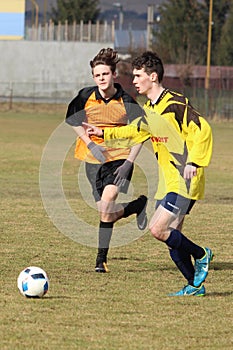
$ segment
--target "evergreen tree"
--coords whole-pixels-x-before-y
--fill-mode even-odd
[[[222,28],[221,35],[217,48],[216,53],[216,58],[215,60],[218,65],[222,65],[231,66],[233,65],[233,47],[232,43],[233,33],[233,1],[230,6],[230,9],[227,15],[226,14],[226,19],[225,23]]]
[[[213,20],[212,37],[212,41],[213,51],[214,51],[218,50],[218,46],[221,38],[222,32],[223,27],[226,21],[227,15],[228,11],[229,13],[230,4],[233,0],[213,0]],[[215,56],[213,56],[213,61],[212,63],[216,64]],[[206,0],[206,6],[209,7],[209,0]]]
[[[208,26],[206,24],[208,16],[204,8],[204,5],[196,0],[167,0],[161,8],[160,15],[161,13],[161,20],[159,24],[159,31],[157,34],[157,48],[160,52],[163,59],[166,63],[183,64],[203,64],[203,50],[205,50]]]
[[[98,7],[100,2],[97,0],[57,0],[57,6],[52,8],[52,18],[56,25],[59,21],[63,23],[67,20],[70,25],[75,21],[78,23],[81,19],[85,22],[90,21],[95,22],[99,15],[100,11]]]
[[[187,64],[192,65],[196,64],[205,65],[206,61],[208,36],[209,10],[210,0],[206,0],[202,1],[198,0],[167,0],[161,8],[161,20],[159,24],[159,32],[156,34],[157,38],[157,46],[156,48],[160,53],[166,63],[183,64]],[[226,14],[228,13],[230,4],[233,0],[213,0],[212,32],[211,51],[211,64],[217,64],[219,57],[219,55],[215,53],[224,48],[220,44],[222,36],[222,30],[226,21]],[[229,24],[228,30],[232,29]]]

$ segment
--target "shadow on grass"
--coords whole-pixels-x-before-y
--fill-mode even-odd
[[[132,257],[129,258],[125,257],[111,257],[111,260],[124,261],[144,261],[143,259],[135,257],[136,258]]]
[[[211,262],[209,270],[233,270],[233,262],[218,262],[212,261],[214,262]],[[144,259],[140,258],[135,258],[129,257],[131,258],[123,257],[111,257],[111,260],[114,261],[140,261],[144,264],[146,264],[147,263]],[[170,266],[160,266],[160,269],[163,270],[171,270],[176,269],[176,267]],[[152,263],[154,267],[158,266],[155,258],[155,260],[153,263],[149,262],[148,262],[148,269],[149,271],[152,266]],[[146,269],[146,266],[145,267]]]
[[[229,292],[208,292],[207,296],[214,297],[227,297],[232,296],[233,292],[231,291],[227,291]]]
[[[214,270],[233,270],[233,263],[231,262],[214,262],[212,263],[211,263],[210,267],[210,271],[211,269]]]
[[[111,267],[115,266],[114,262],[121,261],[134,261],[141,262],[140,266],[131,267],[125,270],[129,273],[136,273],[155,272],[159,270],[160,271],[178,271],[176,266],[171,264],[173,263],[169,259],[169,265],[166,264],[166,263],[158,265],[158,263],[156,260],[152,262],[150,261],[147,262],[146,260],[137,258],[116,257],[112,257],[110,260],[113,262],[109,264],[110,273],[111,271]],[[212,262],[209,268],[209,271],[228,271],[226,270],[232,271],[233,269],[233,263],[229,262]],[[89,269],[87,270],[83,270],[83,273],[88,274],[95,274],[97,273],[93,269]]]
[[[39,299],[44,300],[48,299],[46,300],[61,299],[68,299],[66,300],[71,299],[77,299],[80,297],[76,296],[78,297],[72,296],[68,296],[60,295],[62,296],[55,295],[51,295],[49,296],[49,295],[42,298]]]
[[[174,264],[174,266],[170,265],[162,265],[158,266],[155,261],[152,265],[151,261],[146,267],[146,263],[145,262],[141,265],[140,269],[137,270],[137,268],[133,269],[129,269],[126,271],[131,272],[138,272],[153,271],[157,270],[164,271],[172,271],[177,270],[177,268]],[[233,269],[233,263],[227,262],[221,262],[217,263],[211,263],[210,268],[209,266],[209,271],[213,270],[214,271],[220,271],[218,270],[224,271],[228,271],[226,270],[232,271]]]

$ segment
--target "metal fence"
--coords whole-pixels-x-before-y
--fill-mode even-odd
[[[38,41],[64,41],[97,42],[114,42],[115,32],[115,25],[114,21],[110,24],[106,21],[102,23],[97,21],[94,25],[90,20],[87,24],[80,20],[80,23],[73,22],[70,26],[67,21],[63,24],[58,22],[58,25],[54,25],[53,21],[50,21],[44,25],[39,24],[37,28],[34,24],[32,27],[26,27],[25,32],[25,40]]]
[[[43,103],[50,104],[67,104],[78,92],[83,87],[91,84],[83,82],[79,84],[70,82],[58,83],[54,82],[44,83],[20,83],[0,82],[0,105],[2,103],[7,104],[9,109],[13,108],[15,103],[23,102],[35,104]],[[231,90],[222,90],[212,89],[208,92],[208,96],[206,96],[206,92],[204,88],[195,89],[187,86],[182,92],[188,97],[195,108],[202,114],[211,117],[224,118],[233,120],[233,95]],[[127,90],[132,94],[132,86],[124,87]]]
[[[184,89],[184,94],[189,97],[192,104],[202,115],[206,115],[213,118],[216,117],[216,118],[233,119],[233,96],[232,91],[228,90],[211,89],[207,91],[203,88],[196,89],[188,87]]]
[[[106,21],[102,23],[98,22],[94,23],[89,22],[85,24],[82,20],[78,25],[75,21],[71,26],[66,22],[63,24],[54,25],[52,21],[43,25],[39,24],[37,28],[33,25],[32,27],[26,27],[25,32],[25,40],[32,41],[54,41],[65,42],[69,41],[84,42],[99,42],[104,43],[109,42],[113,42],[116,49],[121,53],[126,53],[130,51],[139,49],[144,50],[147,48],[148,35],[146,30],[133,30],[129,28],[128,30],[120,30],[115,28],[115,23],[113,20],[110,24]]]
[[[41,103],[59,104],[66,103],[70,100],[77,94],[78,90],[85,86],[89,85],[91,83],[83,82],[79,85],[76,83],[70,83],[45,82],[41,83],[37,82],[32,83],[28,82],[0,82],[0,102],[7,102],[11,108],[15,102]]]

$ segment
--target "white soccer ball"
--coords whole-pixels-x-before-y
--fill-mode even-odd
[[[47,292],[49,287],[49,280],[47,275],[45,271],[39,267],[31,266],[26,268],[22,271],[20,273],[17,280],[17,285],[20,292],[23,295],[30,298],[40,298],[44,296]]]

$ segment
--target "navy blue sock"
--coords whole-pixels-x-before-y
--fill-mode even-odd
[[[188,282],[189,285],[193,285],[194,275],[195,270],[191,259],[191,255],[189,254],[188,254],[182,250],[176,249],[169,249],[169,252],[172,259],[182,274]]]
[[[190,240],[179,231],[180,230],[175,230],[175,229],[171,231],[170,235],[166,241],[165,242],[170,248],[183,250],[190,255],[191,255],[196,259],[201,259],[205,254],[205,252],[203,248],[197,245]]]
[[[113,227],[114,223],[112,222],[104,222],[100,221],[99,228],[99,242],[98,246],[97,263],[103,262],[107,262],[107,256],[109,248],[111,238],[113,230]]]

